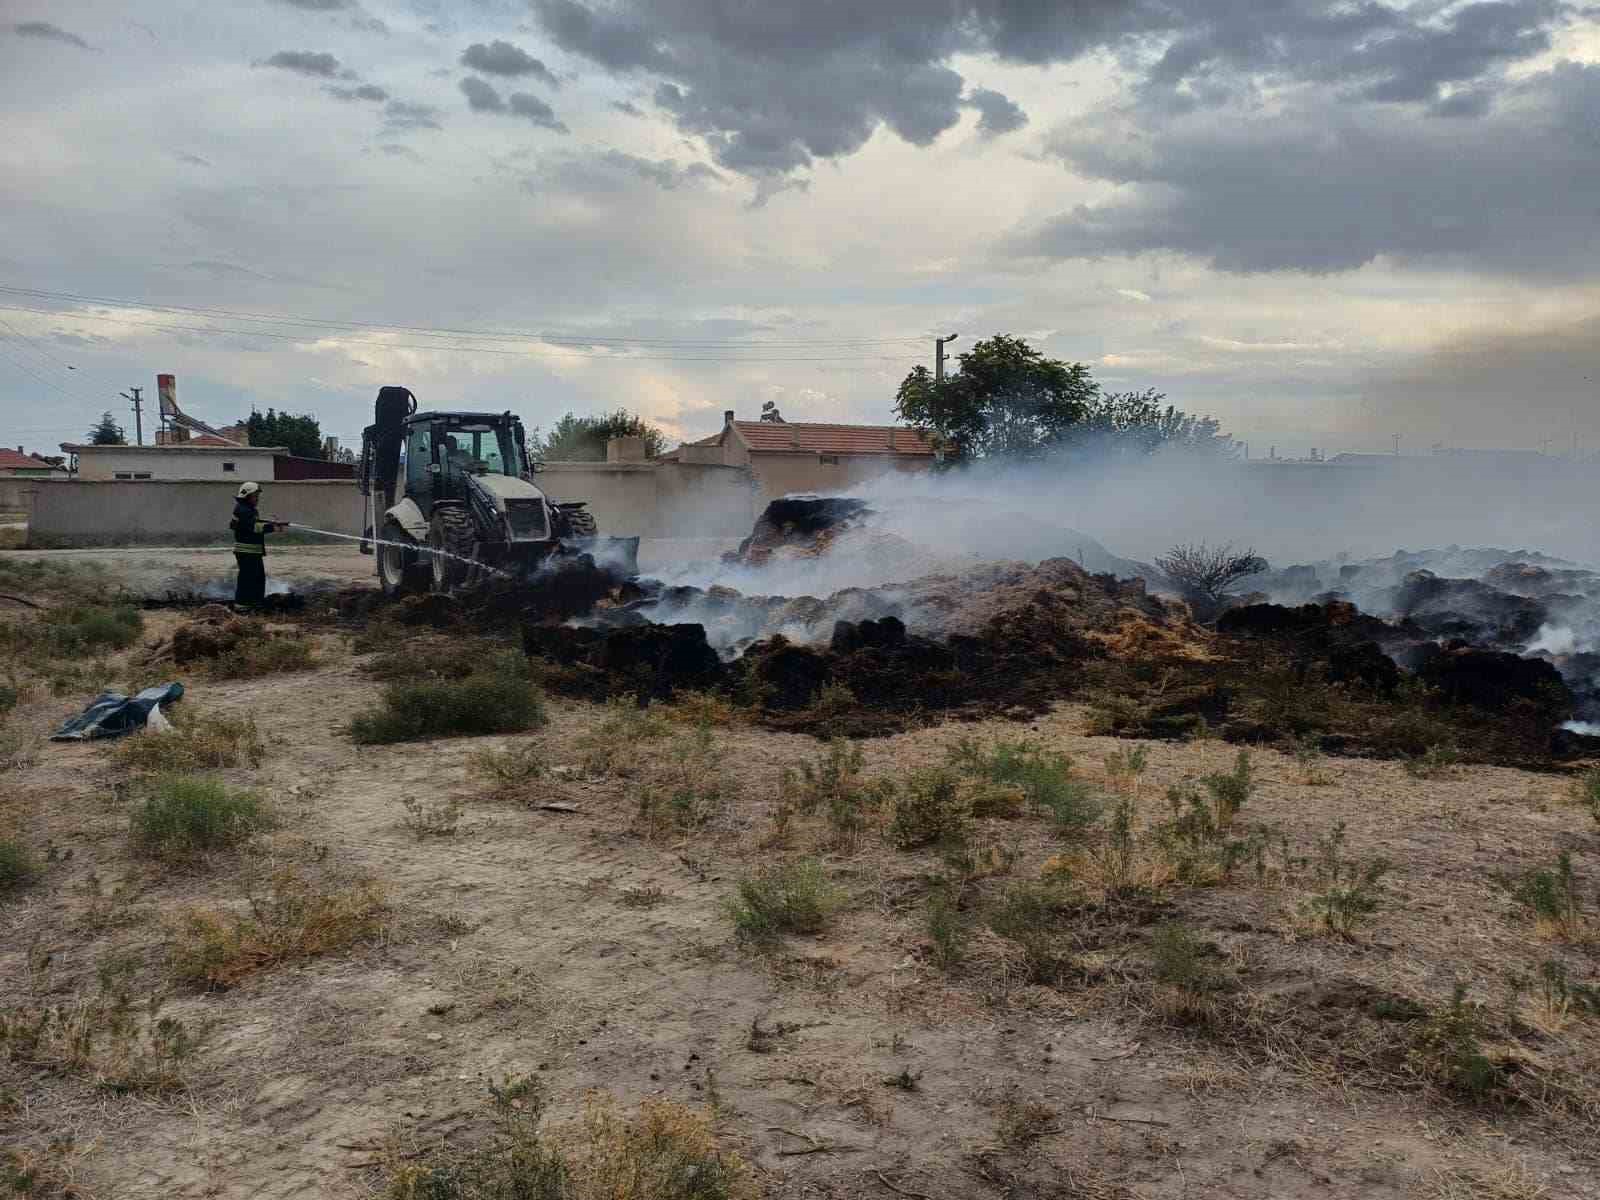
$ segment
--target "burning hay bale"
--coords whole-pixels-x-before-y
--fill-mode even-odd
[[[798,495],[773,500],[758,519],[750,536],[743,540],[737,550],[724,557],[726,561],[754,566],[764,565],[777,553],[800,556],[814,556],[825,553],[835,538],[858,525],[873,513],[865,501],[851,498]]]

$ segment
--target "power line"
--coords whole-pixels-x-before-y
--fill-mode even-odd
[[[753,349],[793,347],[856,347],[917,344],[923,339],[907,336],[866,338],[784,339],[681,338],[631,337],[545,330],[483,330],[455,327],[435,327],[294,316],[210,307],[162,304],[0,284],[0,293],[43,300],[193,315],[204,317],[269,324],[409,333],[432,337],[450,337],[486,340],[531,340],[556,344],[633,346],[694,349]],[[25,309],[55,314],[59,310]]]
[[[393,350],[401,349],[486,354],[509,357],[578,357],[617,363],[669,361],[722,363],[865,362],[902,362],[904,358],[894,355],[830,355],[818,356],[625,354],[619,345],[617,353],[591,353],[550,342],[550,350],[516,349],[477,344],[437,343],[401,343],[334,335],[331,339],[347,345],[361,345]],[[315,340],[306,336],[216,325],[187,325],[134,320],[130,318],[82,313],[63,314],[58,311],[12,304],[0,306],[0,311],[17,311],[63,316],[69,319],[105,322],[164,332],[185,332],[250,337],[302,344]],[[534,334],[529,340],[546,340]]]
[[[53,381],[39,374],[25,363],[9,354],[0,352],[0,357],[4,357],[7,361],[33,379],[44,386],[52,389],[68,399],[81,404],[94,405],[104,403],[99,400],[91,400],[84,396],[69,391]]]

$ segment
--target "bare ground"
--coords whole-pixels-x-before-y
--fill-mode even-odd
[[[167,994],[162,1012],[206,1032],[184,1093],[112,1096],[79,1077],[0,1065],[0,1142],[43,1153],[88,1196],[362,1197],[381,1187],[383,1160],[478,1130],[488,1081],[529,1072],[547,1082],[558,1123],[598,1088],[629,1104],[651,1095],[711,1106],[722,1138],[750,1159],[769,1197],[1202,1197],[1600,1196],[1596,1108],[1510,1110],[1458,1104],[1424,1087],[1378,1086],[1291,1032],[1269,1045],[1171,1027],[1140,988],[1140,941],[1110,948],[1098,981],[1050,988],[1021,982],[982,936],[967,967],[947,976],[929,962],[920,899],[940,863],[932,852],[897,853],[872,834],[824,861],[851,901],[827,932],[758,952],[735,943],[722,906],[740,874],[777,853],[769,844],[781,770],[819,754],[817,741],[734,726],[716,730],[717,750],[741,797],[711,831],[679,842],[634,833],[635,783],[620,772],[665,753],[665,739],[630,745],[613,775],[546,779],[532,800],[578,808],[567,813],[494,798],[466,768],[471,754],[519,736],[357,748],[342,727],[379,693],[342,634],[323,634],[323,665],[313,672],[234,682],[184,678],[193,711],[254,715],[270,743],[261,767],[224,772],[270,797],[288,821],[252,853],[173,873],[129,857],[127,805],[107,746],[38,744],[25,764],[0,776],[0,817],[53,857],[42,882],[0,910],[0,1005],[63,1001],[120,961],[137,995]],[[1162,889],[1159,903],[1207,939],[1253,997],[1280,998],[1336,1021],[1343,995],[1395,995],[1437,1007],[1461,979],[1478,999],[1501,1005],[1505,975],[1560,955],[1585,980],[1600,974],[1594,937],[1558,947],[1537,937],[1491,874],[1549,864],[1565,848],[1583,880],[1600,872],[1600,836],[1557,777],[1476,766],[1426,781],[1391,763],[1330,759],[1331,784],[1308,785],[1294,760],[1262,751],[1249,816],[1279,828],[1301,853],[1342,819],[1353,858],[1392,857],[1382,908],[1353,941],[1312,935],[1294,913],[1307,885],[1292,875],[1261,885]],[[172,990],[163,965],[164,924],[186,903],[241,908],[277,865],[381,879],[391,907],[385,936],[351,953],[262,970],[225,993]],[[941,762],[958,737],[1016,737],[1021,726],[998,723],[941,726],[864,744],[868,775]],[[1168,783],[1228,767],[1234,749],[1204,742],[1152,745],[1138,805],[1142,824],[1163,817]],[[1594,1085],[1600,1020],[1541,1021],[1524,998],[1536,1055]],[[1067,706],[1027,727],[1098,781],[1103,755],[1127,744],[1083,735],[1083,713]],[[573,764],[603,710],[562,702],[533,740],[552,764]],[[1028,880],[1061,845],[1037,819],[985,822],[985,834],[1018,850],[1013,877]],[[418,840],[401,822],[406,797],[459,797],[467,813],[456,835]],[[37,739],[82,701],[32,691],[10,721]],[[1003,1117],[1026,1102],[1038,1103],[1035,1140],[1003,1138]],[[817,830],[798,828],[787,852],[816,845]],[[156,614],[145,640],[170,630],[176,616]],[[125,885],[114,906],[91,898]]]

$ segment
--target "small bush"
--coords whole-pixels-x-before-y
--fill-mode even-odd
[[[931,959],[939,969],[948,973],[954,970],[965,956],[965,945],[968,935],[967,923],[961,915],[956,899],[949,889],[940,888],[929,894],[926,910],[926,926],[932,949]]]
[[[467,736],[517,732],[540,726],[547,722],[542,696],[526,677],[525,666],[518,659],[510,665],[487,668],[462,678],[390,683],[384,691],[382,708],[375,713],[358,716],[350,724],[351,737],[359,744],[382,744],[447,736]]]
[[[1108,781],[1132,795],[1137,794],[1140,779],[1148,764],[1148,747],[1140,745],[1106,754],[1104,761]]]
[[[1439,1088],[1468,1100],[1481,1101],[1491,1098],[1503,1085],[1501,1069],[1485,1052],[1483,1039],[1487,1032],[1485,1021],[1478,1007],[1467,1002],[1465,984],[1456,983],[1449,1007],[1434,1014],[1421,1024],[1409,1054],[1413,1068]]]
[[[1189,928],[1179,923],[1172,923],[1159,928],[1151,938],[1149,949],[1153,977],[1165,990],[1157,995],[1157,1006],[1168,1019],[1187,1024],[1205,1024],[1215,1016],[1214,994],[1225,989],[1230,982],[1211,960],[1211,948]]]
[[[255,794],[231,790],[215,778],[171,774],[156,779],[143,803],[133,811],[131,833],[137,852],[171,861],[188,860],[211,852],[232,848],[254,833],[270,826],[271,816]]]
[[[952,771],[939,768],[928,768],[913,772],[895,799],[887,834],[893,845],[904,851],[935,843],[964,841],[970,822],[970,806],[961,786],[960,778]]]
[[[635,696],[611,697],[607,702],[601,720],[577,739],[576,746],[582,757],[582,765],[586,775],[599,776],[613,773],[632,774],[639,764],[637,750],[639,743],[669,736],[674,728],[658,705],[641,705]]]
[[[1218,823],[1215,795],[1208,801],[1192,784],[1187,782],[1170,786],[1167,795],[1172,817],[1154,828],[1154,838],[1181,883],[1192,884],[1226,882],[1241,864],[1253,860],[1259,877],[1265,876],[1266,832],[1259,828],[1236,838],[1227,825]]]
[[[148,773],[181,773],[243,765],[260,766],[266,748],[251,717],[196,716],[179,707],[173,710],[171,733],[158,733],[148,730],[123,738],[116,747],[114,757],[119,764],[133,771]]]
[[[1554,870],[1534,869],[1508,884],[1511,894],[1533,917],[1540,932],[1548,936],[1564,939],[1575,938],[1583,923],[1578,884],[1569,852],[1562,851]]]
[[[1591,768],[1583,773],[1574,783],[1574,796],[1588,810],[1596,822],[1600,825],[1600,768]]]
[[[20,841],[10,838],[0,838],[0,896],[4,896],[22,889],[31,884],[40,875],[40,869],[34,857]]]
[[[43,617],[49,632],[48,640],[52,650],[59,654],[80,654],[91,651],[106,651],[124,649],[136,642],[143,631],[143,618],[140,611],[130,605],[76,605],[65,608],[51,610]]]
[[[1015,1149],[1025,1149],[1055,1130],[1058,1113],[1051,1107],[1038,1100],[1022,1098],[1013,1087],[1006,1092],[997,1105],[997,1134],[1002,1143]]]
[[[869,814],[892,794],[893,785],[887,779],[868,784],[862,777],[863,756],[859,746],[838,738],[829,741],[827,754],[813,762],[803,762],[797,770],[784,770],[780,804],[806,815],[822,809],[838,846],[851,847],[867,823]]]
[[[1100,813],[1100,804],[1088,785],[1072,776],[1072,761],[1069,756],[1046,750],[1037,744],[1025,741],[1000,741],[986,748],[964,738],[949,754],[950,764],[965,775],[997,784],[1018,787],[1037,809],[1050,812],[1062,832],[1081,832],[1096,821]]]
[[[254,971],[285,962],[336,952],[379,933],[386,910],[382,889],[369,880],[346,887],[327,888],[313,884],[290,868],[275,875],[270,896],[251,898],[249,916],[191,907],[177,917],[169,934],[168,961],[172,974],[179,982],[211,989],[224,990]]]
[[[1099,865],[1108,895],[1117,896],[1133,891],[1138,846],[1134,828],[1134,803],[1131,795],[1125,795],[1114,807],[1108,820],[1104,838],[1093,848],[1092,855]]]
[[[524,794],[531,785],[544,777],[548,770],[543,751],[531,740],[512,744],[500,750],[486,749],[473,754],[468,761],[469,772],[489,782],[498,794]]]
[[[431,837],[452,836],[458,832],[464,805],[460,799],[453,797],[425,799],[408,795],[400,799],[405,813],[401,822],[410,830],[418,841]]]
[[[1318,853],[1314,864],[1317,880],[1326,889],[1302,901],[1302,911],[1316,920],[1325,931],[1349,938],[1359,924],[1379,907],[1379,883],[1392,866],[1386,858],[1378,857],[1363,867],[1344,858],[1345,822],[1337,822],[1328,835],[1318,840]]]
[[[769,942],[782,933],[810,934],[819,933],[844,902],[844,896],[826,879],[821,863],[813,859],[801,859],[764,868],[738,882],[736,895],[727,901],[727,910],[739,938],[755,942]]]
[[[1064,950],[1057,926],[1068,897],[1052,883],[1019,883],[1010,887],[986,915],[989,928],[996,934],[1016,944],[1022,950],[1024,975],[1031,982],[1049,985],[1058,982],[1074,964],[1072,956]]]
[[[1308,786],[1329,786],[1334,780],[1325,767],[1326,758],[1317,739],[1310,737],[1295,740],[1293,747],[1293,754],[1300,773],[1301,783]]]
[[[1540,966],[1540,983],[1544,1009],[1547,1016],[1559,1021],[1573,1014],[1589,1018],[1600,1017],[1600,986],[1582,983],[1572,979],[1566,965],[1558,960],[1546,960]]]
[[[254,678],[272,674],[311,670],[317,665],[312,642],[303,634],[297,632],[293,634],[275,633],[265,637],[241,639],[233,649],[210,660],[206,669],[214,677],[224,679]]]
[[[0,1010],[0,1049],[10,1061],[36,1070],[65,1071],[86,1077],[97,1087],[115,1093],[177,1091],[189,1086],[188,1064],[198,1040],[179,1020],[157,1016],[158,1002],[140,1012],[126,995],[110,993],[103,975],[101,995],[94,998],[79,996],[65,1003],[20,1006]]]
[[[1241,749],[1238,753],[1233,771],[1205,776],[1199,781],[1211,795],[1216,823],[1219,828],[1227,827],[1250,799],[1254,789],[1252,765],[1249,751]]]
[[[1453,747],[1446,745],[1432,745],[1424,753],[1404,759],[1403,767],[1407,774],[1416,779],[1437,779],[1451,774],[1460,760],[1460,754]]]
[[[702,727],[693,733],[680,736],[670,744],[665,755],[650,762],[647,767],[648,776],[639,787],[637,799],[640,832],[649,837],[660,837],[672,832],[684,833],[704,827],[726,811],[736,793],[735,786],[724,770],[709,728]]]
[[[662,713],[668,720],[696,727],[727,727],[737,724],[745,719],[745,714],[723,696],[710,692],[684,691],[677,693],[670,703],[662,707]]]

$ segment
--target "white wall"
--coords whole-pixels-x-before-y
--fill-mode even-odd
[[[152,480],[209,480],[270,482],[274,477],[273,454],[258,448],[241,447],[237,450],[212,448],[107,447],[79,449],[79,479],[86,481],[113,481],[119,473],[150,473]],[[233,471],[223,469],[226,463],[233,463]]]

